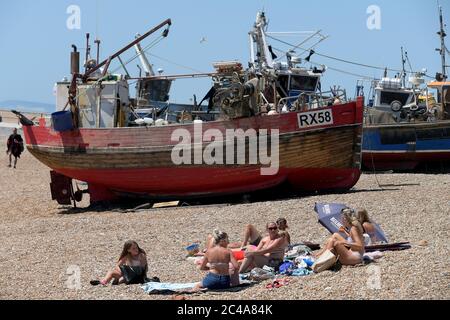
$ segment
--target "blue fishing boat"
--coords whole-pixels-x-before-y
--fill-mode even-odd
[[[399,111],[386,112],[375,107],[366,109],[362,154],[363,165],[366,169],[385,170],[412,170],[422,163],[450,163],[450,82],[433,82],[428,85],[428,89],[432,88],[437,90],[437,99],[426,93],[426,102],[404,104]],[[406,99],[410,100],[417,96],[414,90],[403,90],[401,94],[410,94]],[[394,109],[398,108],[399,100],[393,100],[392,104]],[[382,95],[384,89],[378,89],[378,95]],[[419,96],[420,100],[424,96]]]
[[[442,72],[436,74],[436,81],[428,83],[425,88],[420,88],[424,81],[423,77],[426,73],[417,73],[408,79],[412,86],[406,87],[406,71],[396,78],[388,78],[386,72],[384,78],[372,84],[373,94],[365,111],[365,122],[363,135],[362,162],[364,168],[372,170],[411,170],[417,168],[420,164],[439,163],[446,165],[450,164],[450,82],[446,81],[447,77],[446,71],[445,56],[447,49],[444,42],[445,32],[443,28],[442,10],[440,10],[441,29],[438,33],[441,40],[441,50]],[[402,61],[405,62],[402,51]]]

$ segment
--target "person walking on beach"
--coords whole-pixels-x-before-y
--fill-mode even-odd
[[[13,130],[13,134],[10,135],[7,141],[7,148],[6,153],[9,154],[9,163],[8,167],[11,167],[12,162],[12,158],[14,155],[14,168],[16,168],[17,163],[17,159],[20,158],[21,153],[24,151],[23,139],[22,139],[21,135],[17,133],[17,129],[15,127]]]

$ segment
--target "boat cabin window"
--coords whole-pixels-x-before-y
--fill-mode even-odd
[[[444,114],[444,119],[450,119],[450,86],[446,86],[445,88],[444,86],[442,90],[443,94],[443,105],[445,116]]]
[[[289,76],[285,75],[281,75],[278,77],[278,81],[279,83],[281,88],[287,93],[289,90],[288,91],[289,80]]]
[[[294,75],[290,76],[286,75],[281,75],[277,78],[281,88],[287,93],[290,91],[314,92],[316,91],[319,77],[314,77]]]
[[[172,82],[171,80],[159,79],[161,80],[144,80],[139,80],[139,97],[148,101],[157,101],[166,102],[169,98],[169,94]]]
[[[443,102],[446,104],[450,104],[450,87],[443,87],[443,98],[444,96]]]
[[[291,90],[306,91],[315,92],[317,87],[318,77],[298,76],[291,76],[290,89]]]
[[[380,102],[380,104],[385,104],[390,105],[394,100],[400,101],[402,105],[405,105],[408,101],[409,95],[410,97],[410,93],[398,92],[381,91]]]

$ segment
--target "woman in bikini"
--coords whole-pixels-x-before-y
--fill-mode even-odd
[[[114,280],[113,284],[118,284],[122,283],[133,284],[144,283],[147,278],[148,265],[145,251],[139,247],[139,245],[134,241],[130,240],[125,243],[121,254],[118,260],[116,267],[107,273],[107,275],[101,281],[95,280],[91,281],[91,285],[99,285],[97,284],[108,285],[113,280]],[[131,275],[128,279],[124,278],[124,273],[127,273]]]
[[[205,278],[195,286],[194,291],[204,288],[211,289],[225,289],[230,288],[232,284],[234,285],[239,283],[239,276],[238,272],[239,267],[237,262],[233,255],[231,250],[227,248],[229,243],[228,236],[226,233],[215,229],[213,233],[214,246],[210,247],[205,254],[202,263],[199,268],[204,271],[209,271]]]
[[[334,233],[331,238],[327,242],[325,248],[331,250],[335,255],[339,257],[339,261],[344,265],[354,265],[362,263],[364,252],[364,247],[363,228],[357,218],[355,217],[350,209],[342,209],[342,222],[349,237],[345,239],[338,233]]]
[[[360,223],[363,229],[364,233],[369,235],[370,239],[370,243],[366,243],[367,246],[371,243],[377,242],[378,240],[376,234],[376,230],[374,225],[369,217],[368,213],[366,209],[361,209],[357,211],[356,217]]]

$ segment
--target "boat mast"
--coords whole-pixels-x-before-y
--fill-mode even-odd
[[[253,48],[253,43],[256,43],[257,52],[256,53],[256,57],[254,56],[254,52],[255,51],[251,50],[251,56],[252,62],[257,61],[258,63],[258,68],[261,72],[265,68],[273,68],[273,61],[271,53],[266,39],[265,30],[267,26],[267,21],[264,12],[258,12],[253,30],[250,34],[251,44],[251,48]]]
[[[401,47],[402,66],[402,85],[404,89],[406,86],[406,77],[405,64],[406,60],[404,56],[403,47]]]
[[[139,42],[135,44],[135,50],[138,55],[141,62],[142,67],[143,67],[147,77],[150,76],[155,76],[155,74],[152,67],[147,58]],[[140,34],[136,34],[136,39],[140,37]]]
[[[446,35],[444,28],[444,25],[442,13],[442,8],[443,7],[439,6],[440,30],[440,31],[436,33],[439,35],[441,43],[441,48],[435,50],[440,52],[441,57],[442,73],[442,77],[443,81],[446,81],[447,77],[446,70],[446,64],[445,60],[446,50],[444,37],[445,39]]]

